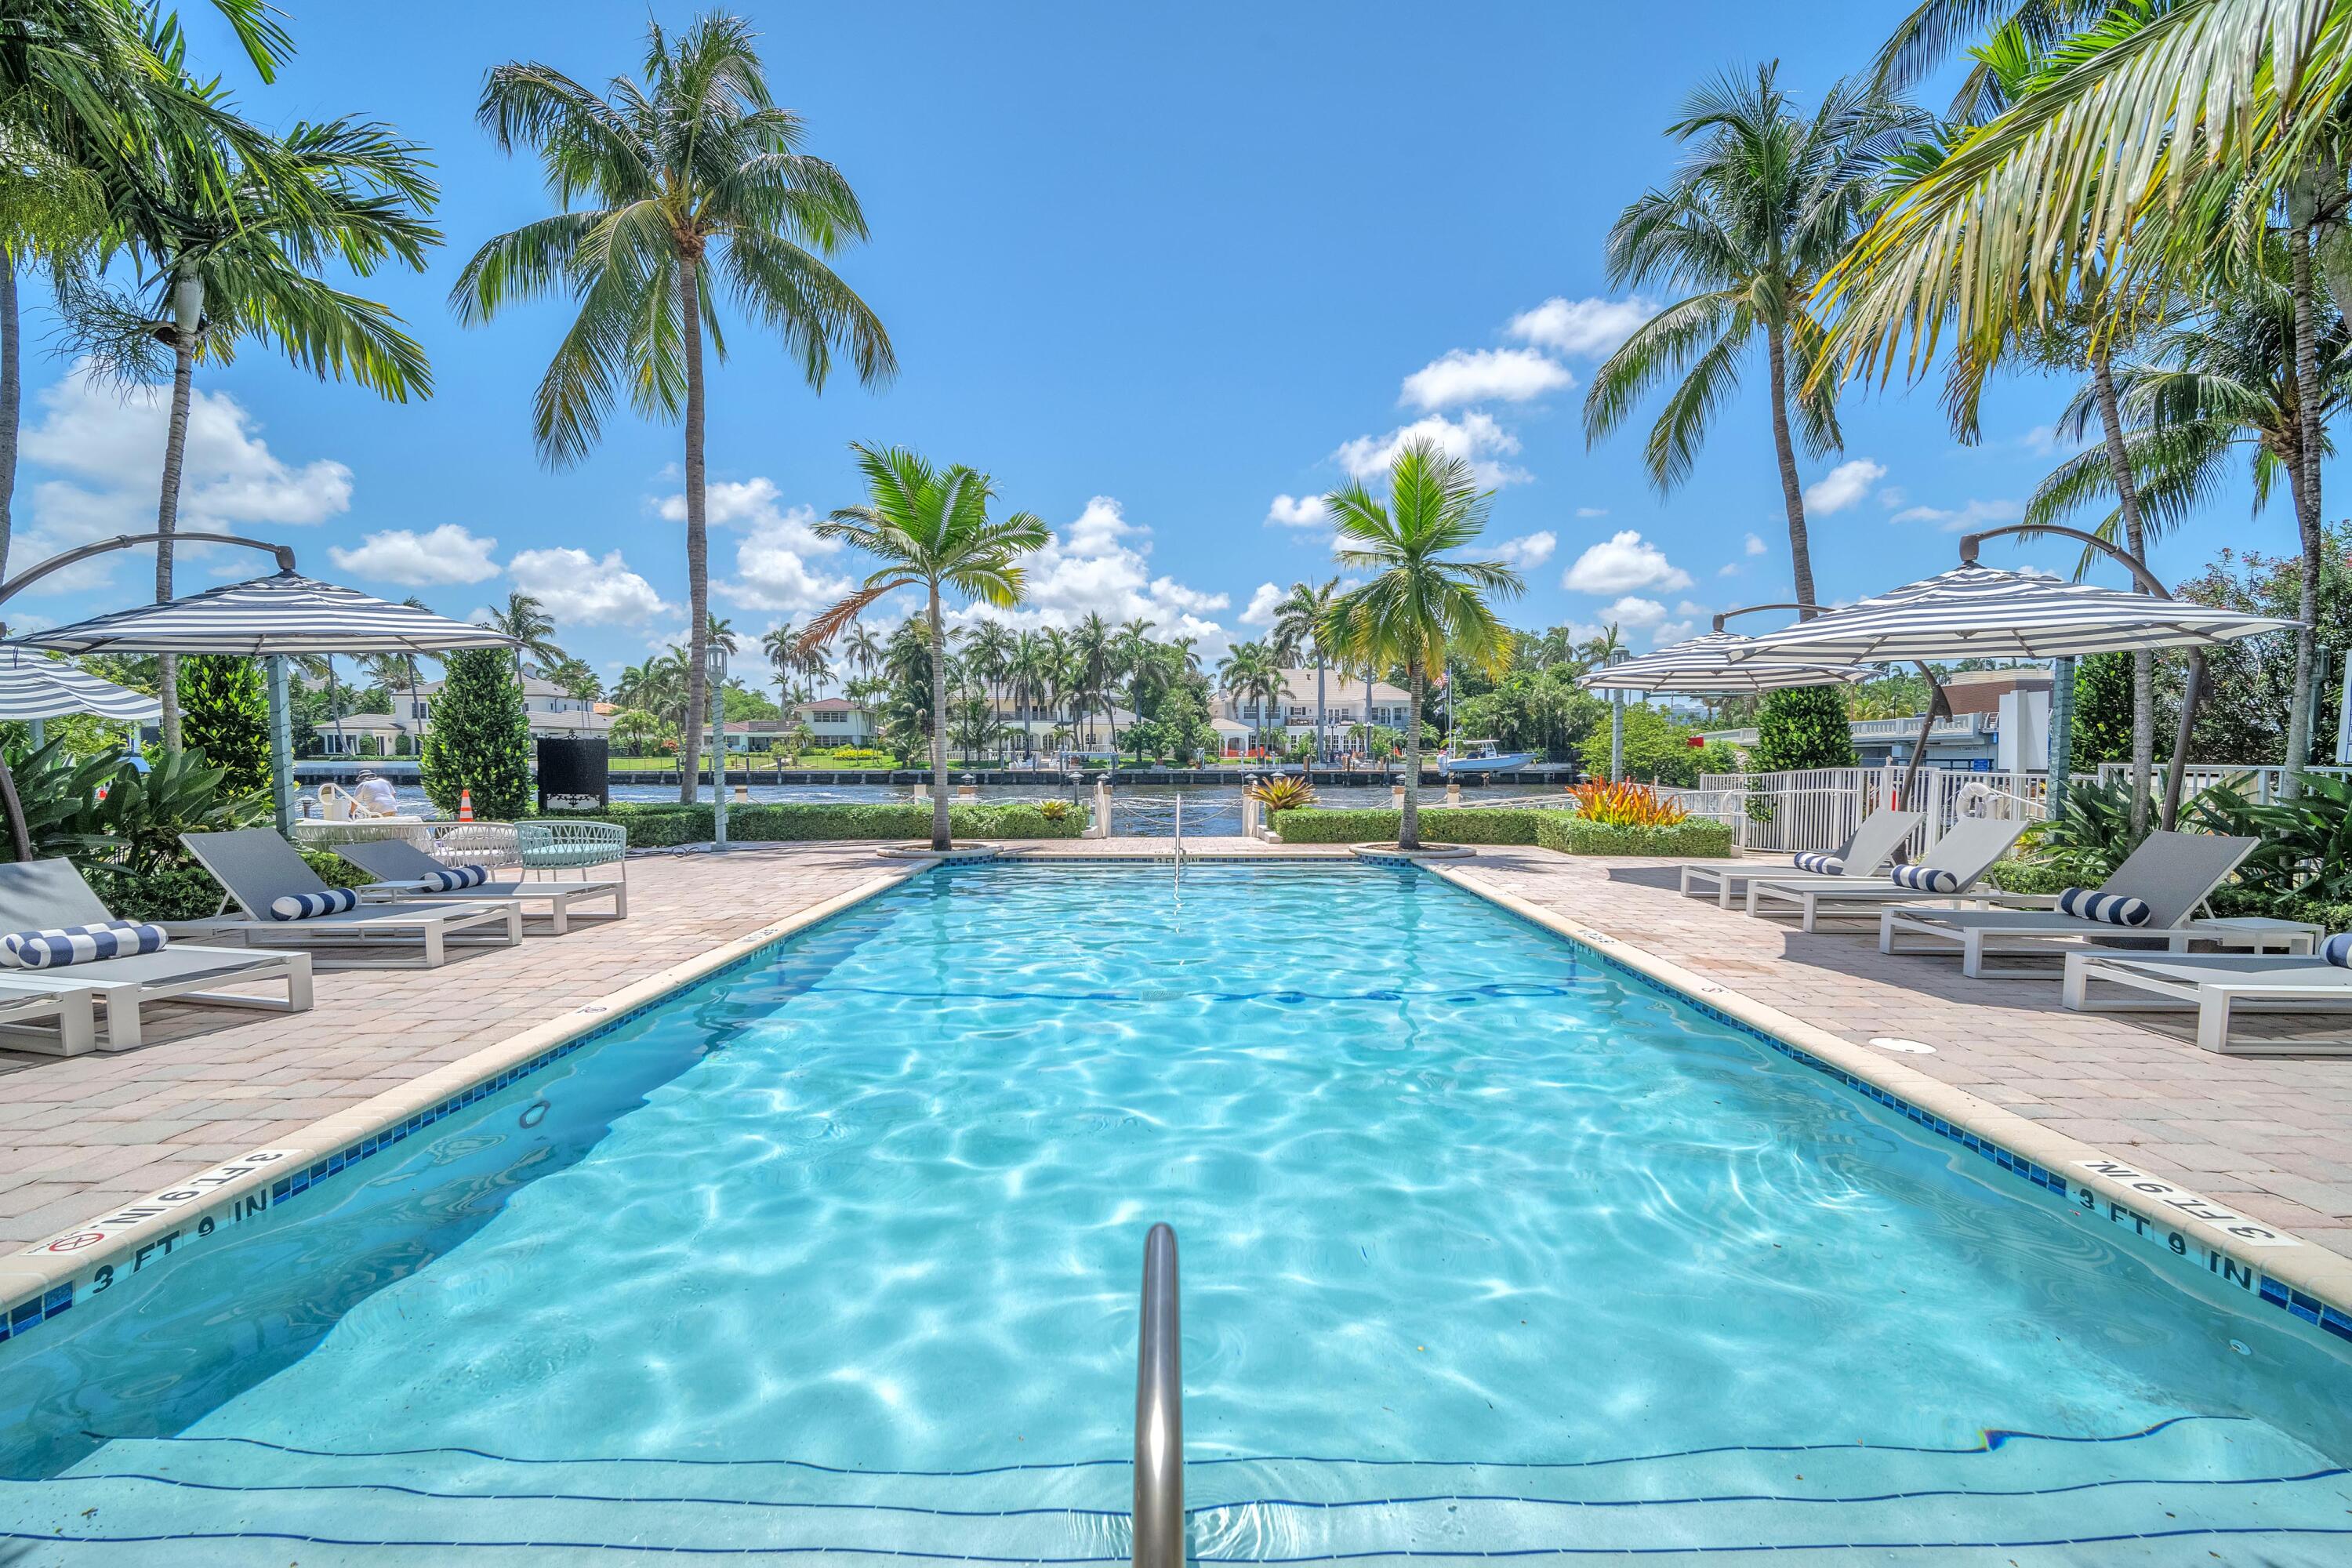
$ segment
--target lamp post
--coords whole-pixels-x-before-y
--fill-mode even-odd
[[[714,826],[714,849],[722,853],[728,848],[726,756],[724,747],[723,695],[727,671],[726,650],[716,641],[706,644],[706,671],[709,698],[709,721],[712,735]]]

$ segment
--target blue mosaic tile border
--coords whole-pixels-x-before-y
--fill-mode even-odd
[[[1570,945],[1580,954],[1633,981],[1646,991],[1688,1007],[1708,1020],[1753,1039],[1956,1143],[2042,1191],[2072,1199],[2073,1188],[2070,1179],[1946,1119],[1661,980],[1590,943],[1557,931],[1515,909],[1492,900],[1485,900],[1490,906]],[[2352,1342],[2352,1314],[2292,1288],[2252,1265],[2244,1265],[2252,1274],[2257,1298],[2347,1342]]]

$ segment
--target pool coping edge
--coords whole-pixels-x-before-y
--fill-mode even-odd
[[[2149,1192],[2095,1168],[2093,1161],[2137,1172],[2139,1166],[1751,997],[1602,930],[1567,920],[1555,911],[1478,878],[1476,866],[1426,865],[1421,870],[1622,965],[1675,994],[1706,1007],[1974,1134],[2066,1177],[2139,1218],[2185,1231],[2201,1247],[2352,1317],[2352,1258],[2263,1220],[2260,1227],[2294,1242],[2292,1247],[2250,1247],[2221,1227],[2184,1211],[2160,1219],[2148,1215]],[[2145,1179],[2214,1209],[2231,1209],[2163,1177]]]
[[[93,1231],[108,1215],[154,1207],[154,1220],[192,1226],[219,1214],[283,1174],[282,1163],[298,1155],[305,1162],[323,1158],[380,1133],[540,1056],[656,1003],[760,951],[878,896],[930,869],[924,864],[888,868],[840,893],[761,926],[419,1075],[277,1139],[261,1154],[198,1171],[146,1199],[111,1205],[94,1220],[50,1235],[0,1258],[0,1343],[12,1337],[10,1319],[28,1303],[38,1306],[54,1291],[138,1251],[162,1226],[133,1222],[106,1232],[101,1242],[64,1252],[50,1251],[61,1240]],[[185,1193],[192,1195],[166,1207],[156,1201]]]

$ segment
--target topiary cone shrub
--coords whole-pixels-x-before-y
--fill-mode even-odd
[[[457,649],[445,656],[446,679],[440,695],[433,704],[420,763],[424,786],[437,809],[454,816],[463,791],[471,790],[476,817],[509,822],[528,815],[531,802],[530,737],[522,689],[514,673],[513,656],[503,649]]]

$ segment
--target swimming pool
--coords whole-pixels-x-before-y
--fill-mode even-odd
[[[831,1553],[1028,1563],[1125,1560],[1139,1246],[1154,1219],[1183,1238],[1188,1505],[1202,1561],[1297,1562],[1780,1549],[1811,1561],[2339,1563],[2352,1547],[2347,1348],[2239,1290],[2210,1287],[2053,1194],[1473,895],[1416,872],[1357,867],[1002,867],[931,871],[612,1029],[592,1044],[162,1267],[131,1274],[0,1350],[0,1507],[27,1563],[540,1563]]]

